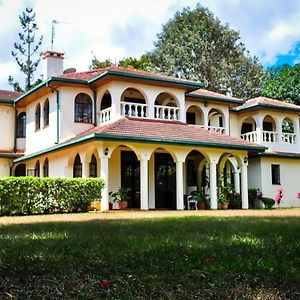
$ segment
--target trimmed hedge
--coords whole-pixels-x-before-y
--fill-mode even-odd
[[[101,198],[101,193],[104,183],[102,179],[96,178],[83,179],[81,178],[49,178],[27,177],[9,177],[0,179],[0,215],[13,215],[36,214],[74,212],[84,212],[88,211],[89,206],[92,201]]]

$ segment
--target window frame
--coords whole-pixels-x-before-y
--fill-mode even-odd
[[[78,153],[75,157],[73,165],[73,178],[81,178],[82,176],[82,165],[81,158],[79,154]]]
[[[37,160],[35,165],[34,172],[34,177],[40,177],[40,162],[41,161]]]
[[[49,161],[47,157],[46,157],[44,161],[43,168],[43,177],[49,177]]]
[[[17,133],[16,137],[19,138],[26,138],[26,112],[20,112],[17,116]]]
[[[39,131],[41,128],[41,106],[39,102],[37,106],[36,105],[35,116],[35,131]]]
[[[280,171],[280,165],[278,164],[271,164],[271,175],[272,185],[279,185],[281,184]]]
[[[44,104],[43,109],[43,126],[44,128],[49,126],[49,110],[50,108],[49,99],[47,98]]]
[[[97,159],[95,155],[93,154],[92,153],[91,159],[89,165],[89,177],[94,178],[96,178],[98,174],[97,173],[98,169],[97,171]]]
[[[74,102],[74,122],[79,123],[81,123],[92,124],[93,120],[93,101],[91,97],[88,94],[84,93],[80,93],[76,95]]]

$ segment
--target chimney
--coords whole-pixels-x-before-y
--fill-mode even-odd
[[[64,53],[60,52],[52,51],[50,51],[49,50],[42,53],[42,57],[44,60],[44,75],[43,79],[45,80],[53,76],[63,74],[63,65]]]

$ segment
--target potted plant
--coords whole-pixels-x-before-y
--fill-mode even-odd
[[[129,193],[131,189],[129,188],[123,187],[119,187],[117,191],[118,192],[110,192],[109,194],[113,203],[118,203],[119,207],[119,209],[126,209],[128,205]]]
[[[205,193],[201,191],[193,191],[191,194],[197,202],[197,208],[198,210],[202,210],[206,209],[207,201],[207,197],[209,196]]]
[[[220,208],[223,209],[228,209],[228,207],[230,200],[231,195],[234,193],[233,186],[231,184],[227,184],[221,188],[221,191],[219,195],[219,198],[218,202],[220,203]]]

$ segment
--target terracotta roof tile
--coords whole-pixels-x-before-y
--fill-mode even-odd
[[[203,89],[199,89],[189,93],[192,95],[196,95],[208,97],[218,98],[222,99],[235,100],[242,101],[242,99],[234,97],[219,93],[210,91]]]
[[[4,90],[0,90],[0,99],[7,100],[13,100],[17,98],[21,95],[21,93],[13,91]]]
[[[67,141],[73,140],[95,133],[111,136],[115,136],[127,138],[137,138],[154,139],[162,142],[167,140],[189,143],[207,143],[236,146],[247,147],[254,147],[259,145],[245,141],[239,138],[230,136],[201,128],[197,125],[190,125],[177,121],[170,121],[142,119],[123,117],[114,122],[101,125],[79,134],[74,138]]]

